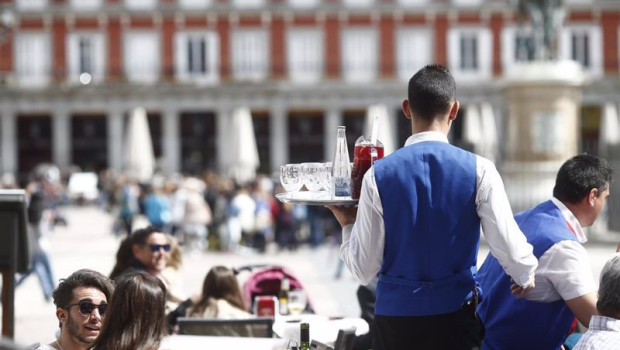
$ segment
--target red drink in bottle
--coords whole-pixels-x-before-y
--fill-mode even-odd
[[[384,148],[382,143],[377,140],[377,144],[373,145],[368,139],[364,139],[362,135],[356,142],[354,150],[354,162],[352,170],[352,192],[351,197],[354,199],[359,199],[361,190],[362,182],[365,173],[371,166],[374,160],[383,158],[384,154]],[[376,150],[376,159],[373,159],[372,149]]]

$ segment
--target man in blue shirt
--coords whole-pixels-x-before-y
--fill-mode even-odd
[[[553,191],[553,198],[515,216],[516,221],[532,246],[539,263],[536,273],[536,288],[524,299],[515,299],[508,291],[512,283],[510,277],[506,275],[494,255],[490,253],[481,267],[478,275],[483,291],[483,300],[477,309],[485,329],[485,337],[481,349],[559,349],[568,335],[575,318],[585,325],[589,324],[591,316],[596,314],[596,287],[586,251],[582,244],[587,240],[582,228],[592,225],[602,210],[609,194],[609,186],[614,172],[605,160],[592,155],[582,154],[567,160],[559,169]]]

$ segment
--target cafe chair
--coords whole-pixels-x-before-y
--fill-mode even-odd
[[[224,336],[239,337],[248,337],[273,338],[273,331],[272,329],[274,318],[270,317],[261,317],[242,319],[207,319],[197,318],[181,317],[177,319],[178,324],[179,334],[184,335]]]
[[[334,344],[334,350],[352,350],[355,342],[356,335],[356,331],[355,327],[350,329],[340,329],[338,333],[337,338]]]

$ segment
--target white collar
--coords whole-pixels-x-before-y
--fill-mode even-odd
[[[424,132],[417,133],[408,137],[405,143],[405,146],[421,142],[428,141],[437,141],[449,143],[448,139],[446,135],[440,132],[436,131],[426,131]]]
[[[578,241],[583,244],[583,243],[587,242],[587,238],[584,231],[576,217],[574,215],[561,201],[554,197],[552,197],[551,200],[560,210],[563,216],[572,229],[576,236]]]

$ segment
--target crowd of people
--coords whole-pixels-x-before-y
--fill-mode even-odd
[[[459,110],[455,81],[447,69],[438,65],[427,65],[409,80],[408,97],[402,103],[404,115],[411,120],[412,135],[401,149],[375,163],[365,175],[358,206],[328,206],[335,218],[320,217],[316,206],[293,206],[275,201],[273,194],[281,191],[270,178],[260,177],[249,186],[238,186],[209,172],[203,179],[188,177],[175,180],[156,178],[145,186],[125,177],[101,177],[102,206],[118,214],[118,233],[126,234],[117,251],[116,263],[108,278],[91,270],[79,270],[62,281],[53,292],[43,289],[53,297],[60,328],[58,339],[36,347],[43,350],[130,349],[154,350],[165,347],[166,335],[174,332],[177,317],[220,318],[253,318],[251,307],[244,302],[235,273],[224,266],[213,266],[205,277],[203,290],[190,298],[179,291],[178,278],[184,248],[236,250],[242,245],[264,252],[267,242],[276,241],[281,249],[294,249],[307,222],[307,243],[320,244],[334,219],[342,228],[340,259],[363,287],[357,292],[365,319],[372,323],[369,336],[356,340],[360,349],[464,349],[617,349],[620,345],[620,256],[612,257],[602,271],[598,289],[583,244],[587,239],[584,228],[593,224],[606,204],[614,172],[606,160],[586,153],[568,158],[558,170],[551,199],[514,216],[499,173],[491,161],[449,144],[448,135]],[[491,251],[479,269],[477,262],[482,231]],[[34,260],[34,271],[45,270],[45,258],[40,255]],[[137,217],[145,217],[150,226],[134,225]],[[591,328],[582,336],[576,323]],[[38,239],[42,236],[34,222],[30,224]],[[576,345],[568,341],[574,334],[578,340]]]

